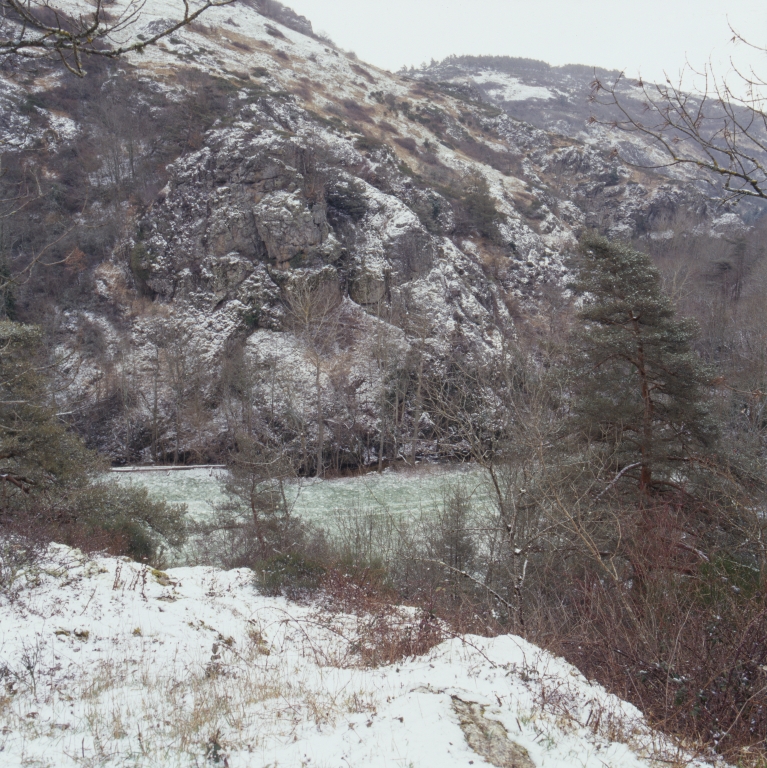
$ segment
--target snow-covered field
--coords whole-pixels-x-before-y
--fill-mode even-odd
[[[436,768],[491,765],[521,768],[590,768],[650,766],[654,757],[669,765],[688,764],[681,752],[647,728],[638,711],[585,680],[574,668],[518,638],[452,637],[420,656],[377,667],[362,663],[378,617],[332,613],[318,605],[298,605],[257,593],[251,571],[185,567],[163,573],[121,558],[90,557],[54,544],[42,560],[16,573],[13,584],[6,569],[0,601],[0,764],[4,766],[152,766],[220,766],[256,768],[280,766]],[[393,613],[393,621],[404,634],[419,618],[406,608]]]

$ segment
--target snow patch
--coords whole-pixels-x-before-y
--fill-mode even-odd
[[[316,605],[298,605],[257,593],[254,574],[246,569],[180,568],[162,572],[121,558],[88,556],[55,544],[39,562],[27,564],[11,600],[7,589],[0,597],[0,665],[5,691],[0,717],[0,744],[4,764],[64,768],[83,765],[148,767],[200,765],[206,761],[238,768],[255,766],[364,765],[373,768],[405,765],[452,767],[487,764],[479,752],[490,755],[504,733],[511,744],[505,752],[528,756],[535,768],[640,768],[655,760],[688,762],[684,753],[648,727],[638,710],[585,679],[575,668],[518,637],[461,636],[442,642],[426,654],[386,666],[365,666],[360,651],[371,616],[330,613]],[[395,619],[405,629],[418,619],[412,610],[398,608]],[[480,723],[496,740],[488,747],[466,723]]]
[[[484,90],[494,98],[504,101],[521,101],[531,99],[538,99],[547,100],[556,98],[556,94],[546,87],[527,85],[517,78],[494,70],[484,70],[472,75],[475,82],[488,86]]]

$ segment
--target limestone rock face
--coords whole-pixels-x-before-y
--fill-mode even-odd
[[[412,227],[404,230],[396,235],[390,240],[387,254],[392,265],[399,275],[406,280],[424,276],[429,273],[434,263],[435,249],[433,240],[419,228]]]
[[[46,146],[35,161],[57,195],[85,182],[93,187],[84,206],[78,195],[55,202],[64,227],[95,241],[88,254],[93,289],[82,307],[53,299],[73,340],[96,328],[102,340],[98,356],[73,341],[69,350],[82,372],[71,410],[90,403],[100,415],[92,445],[127,462],[146,459],[150,440],[192,456],[212,455],[231,443],[236,424],[228,398],[245,398],[243,371],[270,371],[269,396],[255,394],[245,412],[262,419],[274,441],[293,440],[303,463],[321,433],[353,467],[373,460],[381,435],[414,434],[422,420],[413,391],[395,395],[395,430],[385,426],[394,365],[405,389],[423,367],[437,378],[456,354],[484,362],[504,349],[519,317],[534,317],[559,301],[579,235],[589,227],[622,239],[663,236],[679,212],[722,238],[736,238],[747,220],[730,213],[717,219],[689,179],[640,171],[649,147],[627,144],[621,133],[589,125],[588,85],[594,72],[513,61],[451,60],[402,77],[359,62],[317,38],[307,20],[269,0],[252,0],[209,9],[210,22],[182,29],[163,45],[125,59],[131,113],[156,115],[154,139],[133,128],[122,139],[105,127],[101,110],[84,109],[43,66],[33,85],[11,72],[0,72],[0,133],[4,148]],[[320,286],[327,280],[333,290],[318,290],[298,323],[292,286]],[[149,390],[185,423],[180,438],[172,418],[162,425],[146,397]],[[98,382],[129,380],[136,391],[118,402]],[[130,184],[109,175],[116,169],[133,169],[136,151],[142,156]],[[88,170],[79,182],[81,169],[70,167],[73,157],[88,157]],[[192,377],[181,397],[173,371]],[[105,90],[122,82],[122,69],[103,82]],[[166,22],[155,18],[143,33],[159,32]],[[75,279],[85,287],[89,269]]]
[[[386,294],[386,280],[384,276],[376,274],[368,270],[363,269],[349,282],[349,294],[351,299],[355,302],[364,306],[373,305],[383,300]]]
[[[207,280],[207,286],[213,295],[214,306],[220,302],[233,297],[237,289],[254,271],[254,265],[248,260],[242,257],[235,251],[227,255],[216,258],[208,256],[203,263],[203,273]]]
[[[253,259],[262,258],[266,252],[265,246],[260,236],[252,207],[245,200],[226,205],[224,201],[211,212],[206,238],[208,254],[213,257],[221,257],[234,252]]]
[[[252,208],[259,236],[265,245],[269,259],[279,267],[294,259],[311,260],[328,236],[329,229],[322,205],[317,205],[312,208],[304,196],[299,192],[278,191],[264,197]]]

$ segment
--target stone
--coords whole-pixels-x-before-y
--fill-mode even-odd
[[[497,768],[536,768],[526,749],[509,739],[506,729],[499,721],[489,719],[484,714],[484,707],[475,702],[466,702],[453,695],[452,700],[453,709],[459,717],[461,728],[471,749]]]

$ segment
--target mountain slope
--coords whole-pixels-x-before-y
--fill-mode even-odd
[[[62,261],[19,292],[20,318],[36,321],[44,305],[56,316],[49,324],[65,362],[62,406],[93,445],[119,462],[215,459],[232,447],[240,430],[256,428],[264,440],[282,442],[305,473],[316,472],[320,462],[339,469],[399,457],[458,455],[430,433],[421,394],[424,375],[439,379],[457,354],[480,363],[502,354],[520,313],[536,314],[542,298],[561,291],[568,258],[585,226],[624,238],[661,230],[682,211],[708,228],[718,224],[708,203],[692,186],[622,164],[605,143],[575,127],[583,114],[578,78],[569,90],[528,79],[474,67],[471,87],[460,84],[465,72],[450,62],[417,77],[397,76],[362,63],[311,35],[311,24],[274,5],[268,18],[263,4],[243,2],[209,11],[205,19],[141,54],[94,71],[86,84],[73,84],[45,65],[4,74],[1,87],[7,105],[4,140],[18,155],[19,178],[44,178],[51,188],[37,221],[57,221],[48,234],[25,232],[10,247],[18,261],[49,245]],[[516,104],[563,103],[539,120],[531,107],[524,123],[486,100]],[[165,24],[166,4],[147,2],[136,32],[147,36]],[[743,227],[732,214],[717,226]]]

